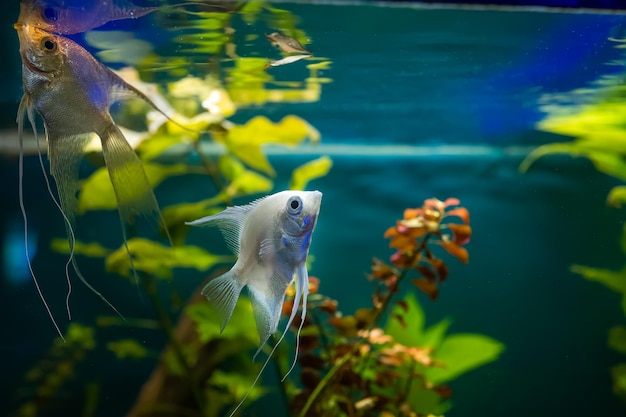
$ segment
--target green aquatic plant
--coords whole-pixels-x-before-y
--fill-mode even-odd
[[[539,130],[564,136],[564,141],[540,146],[531,152],[520,165],[520,171],[525,172],[540,158],[557,154],[587,158],[598,171],[626,182],[626,107],[624,103],[625,91],[621,77],[610,76],[599,80],[594,88],[576,90],[571,93],[554,97],[546,96],[542,101],[544,111],[548,114],[537,126]],[[573,264],[570,271],[590,281],[599,283],[621,295],[622,310],[626,320],[626,264],[622,269],[614,270]],[[611,373],[614,394],[626,401],[626,361],[611,367]],[[609,348],[619,353],[626,354],[626,327],[618,324],[609,330],[607,343]],[[626,202],[626,185],[616,185],[607,194],[607,204],[615,208],[621,208]],[[622,226],[619,243],[622,253],[626,254],[626,226]],[[571,101],[579,104],[571,105]]]
[[[71,323],[64,334],[65,340],[60,337],[56,337],[47,351],[25,375],[20,390],[16,393],[21,403],[12,416],[17,417],[31,417],[49,415],[63,411],[66,393],[62,392],[79,374],[78,369],[90,352],[96,348],[96,341],[94,328],[76,323]],[[83,411],[87,414],[88,401]]]

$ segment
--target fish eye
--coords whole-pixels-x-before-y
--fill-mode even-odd
[[[298,196],[292,196],[294,197],[290,197],[287,203],[287,209],[289,213],[290,214],[295,215],[300,213],[302,209],[302,201],[300,197]]]
[[[45,7],[42,11],[42,15],[43,19],[47,22],[56,22],[58,19],[58,13],[56,8],[48,6],[49,7]]]
[[[44,49],[48,51],[52,52],[56,50],[57,45],[56,41],[52,38],[51,37],[47,37],[42,39],[41,44]]]

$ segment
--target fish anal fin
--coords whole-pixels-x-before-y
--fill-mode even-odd
[[[275,273],[267,280],[260,277],[248,280],[248,287],[253,310],[260,339],[259,347],[254,356],[256,357],[271,335],[276,332],[280,318],[286,290],[291,280],[291,276],[287,277],[279,273]]]
[[[210,281],[203,289],[201,293],[215,306],[220,316],[220,331],[223,332],[231,317],[242,289],[243,285],[233,269],[220,276]]]

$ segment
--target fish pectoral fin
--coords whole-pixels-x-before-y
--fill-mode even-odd
[[[239,254],[240,244],[240,236],[242,227],[246,217],[256,205],[256,201],[246,205],[229,207],[217,214],[201,218],[190,222],[186,222],[185,224],[193,226],[214,227],[218,227],[223,236],[228,247],[234,254]]]
[[[220,316],[221,323],[220,331],[222,332],[230,320],[243,286],[239,278],[232,269],[221,276],[210,281],[203,289],[201,293],[216,307]]]
[[[277,252],[279,248],[282,243],[280,240],[274,239],[265,239],[260,242],[259,248],[258,257],[263,263],[267,260],[272,258]]]
[[[141,161],[116,125],[112,123],[100,136],[103,150],[103,154],[117,201],[120,214],[125,222],[132,224],[136,215],[144,215],[162,220],[159,208],[151,186],[149,182]]]

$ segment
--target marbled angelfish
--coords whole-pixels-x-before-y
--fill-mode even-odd
[[[238,255],[237,261],[230,271],[208,283],[202,291],[203,295],[216,306],[221,316],[221,330],[227,325],[243,287],[247,286],[249,292],[260,340],[259,352],[269,338],[277,329],[286,290],[292,281],[295,273],[296,292],[293,306],[288,322],[282,335],[276,346],[281,342],[294,319],[302,299],[301,325],[305,321],[308,290],[308,274],[305,263],[320,208],[322,193],[318,191],[283,191],[255,201],[247,205],[230,207],[215,215],[206,217],[187,223],[196,226],[215,226],[219,227],[230,249]],[[272,356],[273,349],[259,374],[259,376]]]
[[[128,97],[139,97],[156,109],[160,111],[148,98],[99,62],[81,46],[66,38],[51,34],[37,27],[16,23],[15,28],[19,36],[24,94],[18,110],[18,130],[21,142],[24,118],[27,114],[35,133],[34,110],[38,113],[44,121],[51,171],[57,187],[61,207],[66,223],[71,254],[70,258],[76,272],[82,281],[112,307],[103,296],[90,286],[81,274],[73,258],[74,242],[73,230],[78,209],[79,174],[78,170],[84,147],[95,133],[100,137],[105,162],[115,194],[122,223],[123,237],[126,242],[124,223],[133,223],[135,216],[140,214],[162,219],[155,197],[141,162],[110,115],[109,108],[115,101]]]

